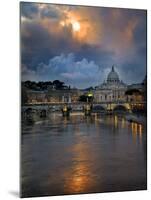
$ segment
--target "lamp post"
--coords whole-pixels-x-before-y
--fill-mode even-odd
[[[85,115],[87,116],[91,115],[92,107],[93,106],[89,104],[89,102],[92,103],[92,99],[93,95],[91,92],[89,92],[86,97],[87,104],[86,105],[84,108]],[[91,101],[90,102],[90,100],[91,100]]]

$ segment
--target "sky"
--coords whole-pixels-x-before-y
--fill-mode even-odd
[[[74,87],[83,89],[92,86],[96,86],[100,84],[105,80],[113,65],[118,73],[121,80],[122,80],[127,84],[137,83],[142,82],[146,74],[146,12],[145,10],[124,9],[116,8],[92,7],[81,6],[61,5],[51,4],[22,2],[20,7],[21,11],[21,65],[22,81],[30,80],[33,81],[52,81],[57,79],[64,82],[67,85]]]

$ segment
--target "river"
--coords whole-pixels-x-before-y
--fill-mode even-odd
[[[141,124],[127,122],[124,116],[104,115],[95,114],[91,116],[86,117],[82,115],[74,114],[68,118],[64,118],[60,115],[53,113],[48,119],[37,122],[33,124],[24,124],[22,127],[21,150],[21,183],[22,197],[28,197],[52,195],[75,194],[102,192],[133,190],[139,190],[146,189],[146,135],[146,126]]]

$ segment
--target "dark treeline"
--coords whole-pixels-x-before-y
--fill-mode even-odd
[[[70,87],[69,85],[69,87],[64,84],[64,82],[57,80],[53,80],[55,81],[44,81],[46,82],[42,81],[38,82],[32,81],[28,81],[22,82],[22,86],[28,89],[35,90],[46,90],[50,88],[61,89],[71,88]]]

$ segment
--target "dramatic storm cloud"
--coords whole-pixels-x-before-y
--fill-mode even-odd
[[[98,78],[100,74],[99,66],[94,63],[94,61],[88,61],[87,59],[83,58],[82,60],[76,61],[73,53],[71,53],[66,55],[62,54],[53,58],[49,60],[48,64],[40,63],[37,68],[37,69],[32,71],[27,68],[28,67],[23,66],[23,72],[25,80],[29,78],[29,76],[32,80],[36,81],[40,79],[44,81],[47,80],[58,79],[58,77],[65,82],[70,84],[74,87],[83,87],[92,86],[90,85],[95,86],[96,84],[96,78]]]
[[[88,7],[45,4],[33,3],[21,3],[21,52],[22,74],[22,80],[30,80],[41,81],[59,79],[70,85],[81,88],[98,85],[106,78],[107,74],[114,63],[116,68],[124,82],[128,83],[139,82],[143,80],[146,73],[146,11],[142,10],[107,8]]]

